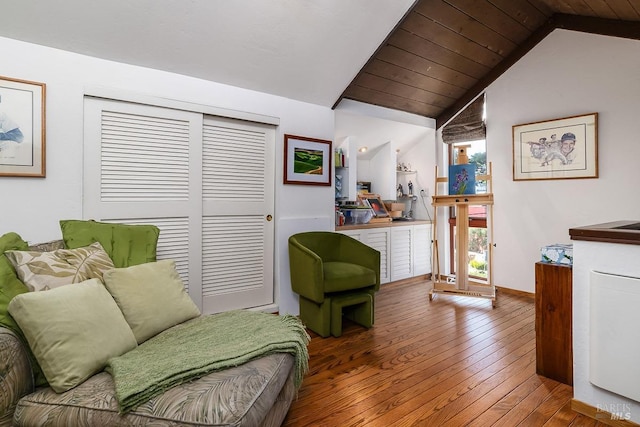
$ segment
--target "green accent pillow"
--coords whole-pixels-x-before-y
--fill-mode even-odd
[[[16,273],[9,260],[4,254],[8,250],[26,250],[29,244],[22,239],[17,233],[8,233],[0,236],[0,324],[21,335],[20,329],[8,312],[7,307],[12,298],[22,293],[28,292],[28,288],[17,277]]]
[[[88,246],[75,249],[60,249],[50,252],[28,251],[7,251],[5,255],[13,265],[21,281],[32,291],[42,291],[73,283],[78,283],[92,278],[96,278],[101,280],[105,271],[115,268],[114,264],[98,241]]]
[[[91,279],[84,282],[63,286],[42,292],[31,292],[18,295],[9,303],[9,311],[23,331],[32,350],[44,372],[53,390],[59,393],[77,386],[96,373],[102,371],[110,358],[121,355],[137,346],[135,338],[121,312],[111,296],[98,279]]]
[[[139,344],[170,327],[199,316],[200,312],[198,308],[187,293],[177,271],[173,260],[162,260],[157,262],[143,264],[126,268],[109,270],[103,276],[105,285],[115,300],[132,330]]]
[[[24,250],[28,248],[28,243],[23,240],[18,234],[11,232],[0,236],[0,325],[6,327],[16,333],[23,342],[27,348],[30,361],[31,362],[35,386],[47,386],[47,381],[43,373],[34,356],[28,347],[27,341],[19,327],[8,311],[9,302],[17,295],[28,292],[28,288],[19,280],[13,267],[8,259],[4,254],[7,250]]]
[[[104,223],[91,220],[61,220],[60,224],[65,247],[71,249],[87,246],[95,242],[99,242],[110,257],[116,267],[121,268],[156,261],[156,251],[157,243],[160,232],[159,228],[153,225],[135,225]]]

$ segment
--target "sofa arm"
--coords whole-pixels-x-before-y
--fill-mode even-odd
[[[323,273],[323,263],[321,258],[316,254],[298,242],[294,237],[289,237],[289,252],[290,274],[292,290],[302,296],[315,302],[320,303],[325,300],[323,285],[324,278]]]
[[[30,364],[27,351],[22,342],[15,333],[5,327],[0,327],[0,426],[8,426],[12,425],[13,414],[17,403],[20,398],[34,390],[34,383],[31,365]]]

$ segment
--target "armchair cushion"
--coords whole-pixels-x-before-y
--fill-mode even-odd
[[[324,291],[328,293],[352,290],[372,286],[376,283],[376,272],[366,267],[351,263],[333,261],[335,262],[327,262],[323,263],[324,281]]]

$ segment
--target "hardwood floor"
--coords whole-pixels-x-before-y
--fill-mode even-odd
[[[534,302],[531,298],[500,292],[495,310],[489,300],[442,295],[429,302],[427,282],[384,285],[376,297],[375,324],[370,331],[347,321],[341,338],[321,338],[314,334],[309,345],[310,369],[283,425],[287,427],[312,426],[541,426],[600,426],[604,425],[571,410],[572,387],[535,374]]]

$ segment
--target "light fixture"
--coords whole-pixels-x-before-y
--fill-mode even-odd
[[[361,153],[363,153],[367,151],[367,147],[365,146],[361,147],[357,150]]]

